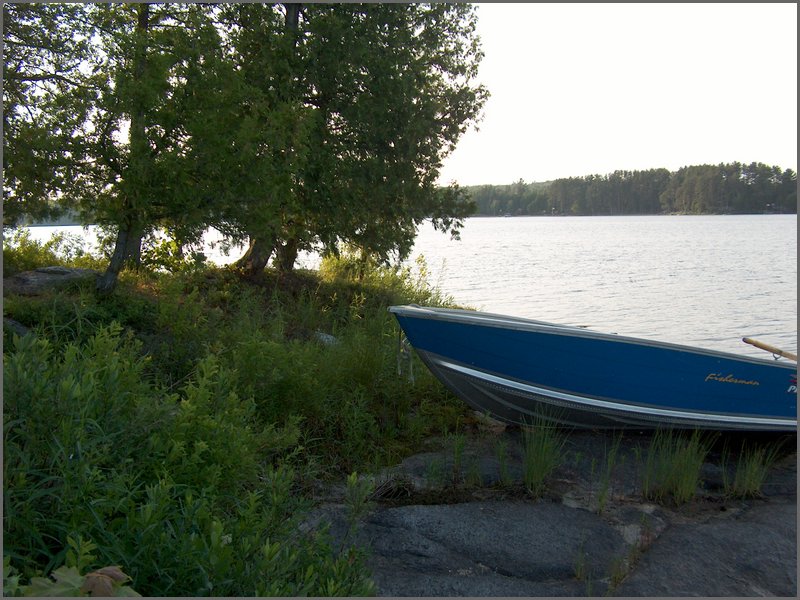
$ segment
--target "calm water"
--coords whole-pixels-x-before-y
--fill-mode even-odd
[[[770,354],[741,342],[741,337],[752,337],[794,353],[797,349],[797,217],[793,215],[752,215],[744,216],[561,217],[469,218],[458,242],[426,225],[422,226],[409,262],[423,254],[430,274],[429,281],[458,302],[481,310],[587,327],[595,330],[699,346],[766,358]],[[56,230],[83,235],[90,246],[94,241],[93,233],[77,227],[39,227],[30,229],[36,239],[47,239]],[[235,250],[227,257],[207,246],[208,258],[222,265],[238,258],[242,251]],[[318,259],[313,255],[301,255],[298,266],[314,269]],[[212,231],[205,236],[208,244],[219,237]]]
[[[738,216],[574,217],[469,218],[458,242],[426,226],[421,229],[412,257],[423,254],[434,283],[458,302],[481,310],[587,327],[592,329],[765,357],[770,355],[740,341],[745,335],[793,352],[797,350],[797,215]]]

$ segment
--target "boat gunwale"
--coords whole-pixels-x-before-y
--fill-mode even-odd
[[[522,317],[510,316],[471,310],[420,306],[415,304],[390,306],[388,311],[398,316],[454,322],[467,325],[491,327],[510,330],[552,334],[601,340],[659,348],[679,352],[683,352],[782,368],[797,371],[797,365],[768,359],[737,354],[730,352],[630,336],[600,332],[577,326],[556,324]]]

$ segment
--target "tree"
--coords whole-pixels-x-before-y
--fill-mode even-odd
[[[235,40],[238,58],[251,69],[270,74],[259,80],[262,96],[274,88],[286,92],[274,102],[280,106],[289,135],[262,152],[285,164],[283,185],[269,185],[270,195],[259,209],[242,216],[240,227],[250,235],[250,249],[238,265],[251,274],[261,271],[273,249],[277,248],[283,268],[290,268],[297,250],[317,243],[334,252],[340,242],[352,243],[381,258],[410,251],[417,224],[430,217],[437,228],[454,233],[473,208],[458,186],[441,189],[435,184],[443,159],[469,125],[475,121],[486,98],[486,91],[473,83],[481,56],[475,31],[474,9],[468,5],[358,4],[314,4],[297,11],[297,20],[287,18],[295,12],[288,4],[284,21],[284,54],[280,56],[286,71],[273,73],[269,63],[277,51],[253,55],[246,29]],[[254,7],[252,11],[270,11],[270,7]],[[261,17],[260,22],[270,25],[269,17]]]
[[[4,56],[3,87],[3,228],[17,226],[24,218],[52,218],[64,210],[64,196],[74,189],[76,182],[75,172],[82,153],[78,144],[96,97],[94,91],[95,76],[92,70],[98,59],[90,40],[93,29],[89,23],[87,6],[78,4],[3,3],[3,52]]]
[[[159,227],[172,229],[183,242],[196,240],[228,193],[223,176],[230,152],[229,128],[233,114],[230,108],[240,99],[227,87],[236,80],[223,56],[220,37],[213,20],[213,7],[193,4],[139,4],[135,5],[102,5],[96,12],[108,76],[104,83],[89,145],[94,159],[93,179],[101,184],[93,189],[98,219],[116,228],[116,242],[108,269],[98,283],[98,290],[106,292],[112,289],[124,264],[138,264],[143,236]],[[129,132],[127,139],[122,133],[126,124]]]

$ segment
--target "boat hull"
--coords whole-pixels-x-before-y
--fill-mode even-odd
[[[415,306],[391,307],[411,345],[432,373],[452,391],[477,410],[510,423],[525,424],[541,418],[576,427],[625,429],[662,427],[760,431],[796,431],[796,366],[779,362],[556,325],[543,322],[468,311],[423,308]]]

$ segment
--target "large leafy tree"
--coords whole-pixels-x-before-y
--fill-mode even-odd
[[[231,190],[225,189],[224,169],[230,149],[231,106],[236,93],[235,76],[225,58],[211,7],[192,4],[99,5],[94,15],[106,61],[107,78],[103,83],[91,135],[86,138],[92,160],[86,187],[93,202],[81,204],[90,208],[99,222],[111,225],[116,231],[116,240],[109,267],[97,286],[103,291],[112,290],[118,274],[126,263],[138,263],[143,237],[156,228],[168,229],[182,242],[195,241],[206,227],[218,202],[222,202]]]
[[[249,27],[233,38],[235,52],[245,69],[260,75],[248,78],[259,97],[269,99],[277,113],[266,112],[261,130],[273,133],[255,148],[280,167],[281,178],[265,178],[264,197],[243,204],[243,208],[255,207],[240,225],[250,238],[250,248],[239,264],[250,274],[262,270],[274,249],[283,268],[290,268],[298,249],[320,243],[332,250],[342,241],[352,243],[375,255],[386,258],[392,251],[402,255],[410,250],[417,224],[430,217],[438,228],[455,232],[473,207],[457,187],[440,189],[436,184],[443,158],[452,150],[461,134],[476,120],[488,94],[474,82],[481,55],[475,29],[474,8],[463,4],[315,4],[306,6],[286,5],[280,13],[270,7],[240,7],[239,17],[247,13]],[[273,39],[277,45],[270,51],[253,39],[255,21],[266,31],[261,39]]]
[[[157,229],[169,231],[181,244],[195,241],[208,226],[216,226],[232,240],[250,240],[250,249],[240,264],[251,274],[260,271],[275,251],[289,269],[299,248],[320,243],[332,249],[345,240],[380,256],[409,251],[416,224],[428,216],[443,230],[456,231],[471,207],[457,187],[441,189],[435,185],[442,159],[478,115],[487,93],[474,83],[480,57],[473,10],[469,5],[366,4],[362,5],[140,4],[44,5],[8,9],[3,38],[7,41],[5,106],[7,163],[6,214],[49,210],[57,201],[113,232],[114,250],[98,289],[110,292],[123,265],[138,263],[143,239]]]
[[[74,192],[76,187],[76,175],[83,158],[81,147],[77,142],[81,138],[96,100],[96,68],[98,56],[90,40],[93,30],[89,19],[87,6],[78,4],[3,3],[3,226],[14,227],[27,218],[40,219],[54,216],[64,209],[65,197]]]

